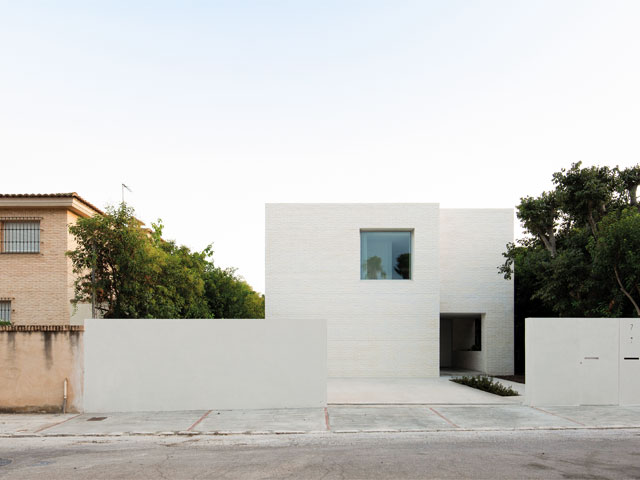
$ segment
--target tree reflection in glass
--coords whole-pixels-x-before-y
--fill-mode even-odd
[[[410,279],[410,253],[403,253],[396,257],[396,265],[393,270],[404,279]]]
[[[361,231],[361,279],[373,280],[396,279],[411,279],[411,231]]]
[[[367,275],[367,279],[377,279],[379,278],[386,279],[387,274],[382,267],[382,260],[379,256],[374,256],[367,259],[366,269]]]

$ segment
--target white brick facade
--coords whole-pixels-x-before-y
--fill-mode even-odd
[[[513,331],[514,300],[513,281],[508,281],[498,274],[497,267],[505,261],[501,254],[506,250],[506,243],[513,241],[513,209],[440,209],[440,312],[444,314],[465,313],[478,313],[482,315],[482,354],[479,369],[490,374],[501,375],[513,374]]]
[[[266,204],[266,315],[267,319],[288,318],[322,318],[327,320],[328,368],[330,377],[428,377],[440,375],[440,312],[484,313],[483,345],[496,351],[485,353],[487,369],[508,373],[513,370],[513,283],[501,279],[496,270],[506,243],[513,238],[512,210],[441,211],[438,204]],[[412,230],[412,280],[360,280],[360,230],[395,230]],[[459,235],[452,242],[448,235]],[[465,222],[471,223],[465,233]]]

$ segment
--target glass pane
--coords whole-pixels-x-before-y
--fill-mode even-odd
[[[11,302],[7,301],[0,301],[0,321],[9,322],[11,321]]]
[[[399,232],[373,231],[371,232],[361,232],[361,279],[411,279],[411,232]]]

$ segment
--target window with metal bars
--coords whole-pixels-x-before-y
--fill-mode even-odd
[[[5,219],[0,219],[0,253],[40,253],[40,220],[31,218],[7,218]]]
[[[0,300],[0,322],[11,322],[11,301],[7,300]]]

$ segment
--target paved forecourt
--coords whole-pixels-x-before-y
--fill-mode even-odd
[[[403,404],[458,404],[462,405],[481,404],[522,404],[524,396],[503,397],[449,381],[453,375],[448,375],[432,378],[329,378],[327,384],[327,398],[329,404],[353,404],[357,405],[378,404],[388,404],[392,405]],[[524,385],[498,379],[494,379],[498,382],[511,387],[523,396],[524,392]],[[467,372],[472,376],[479,372]]]
[[[640,406],[601,406],[549,407],[539,408],[520,405],[332,405],[326,408],[258,410],[210,410],[175,412],[139,412],[92,414],[29,415],[11,414],[0,415],[0,436],[81,436],[140,435],[257,434],[377,432],[448,431],[476,430],[481,431],[547,429],[622,428],[640,428]]]

